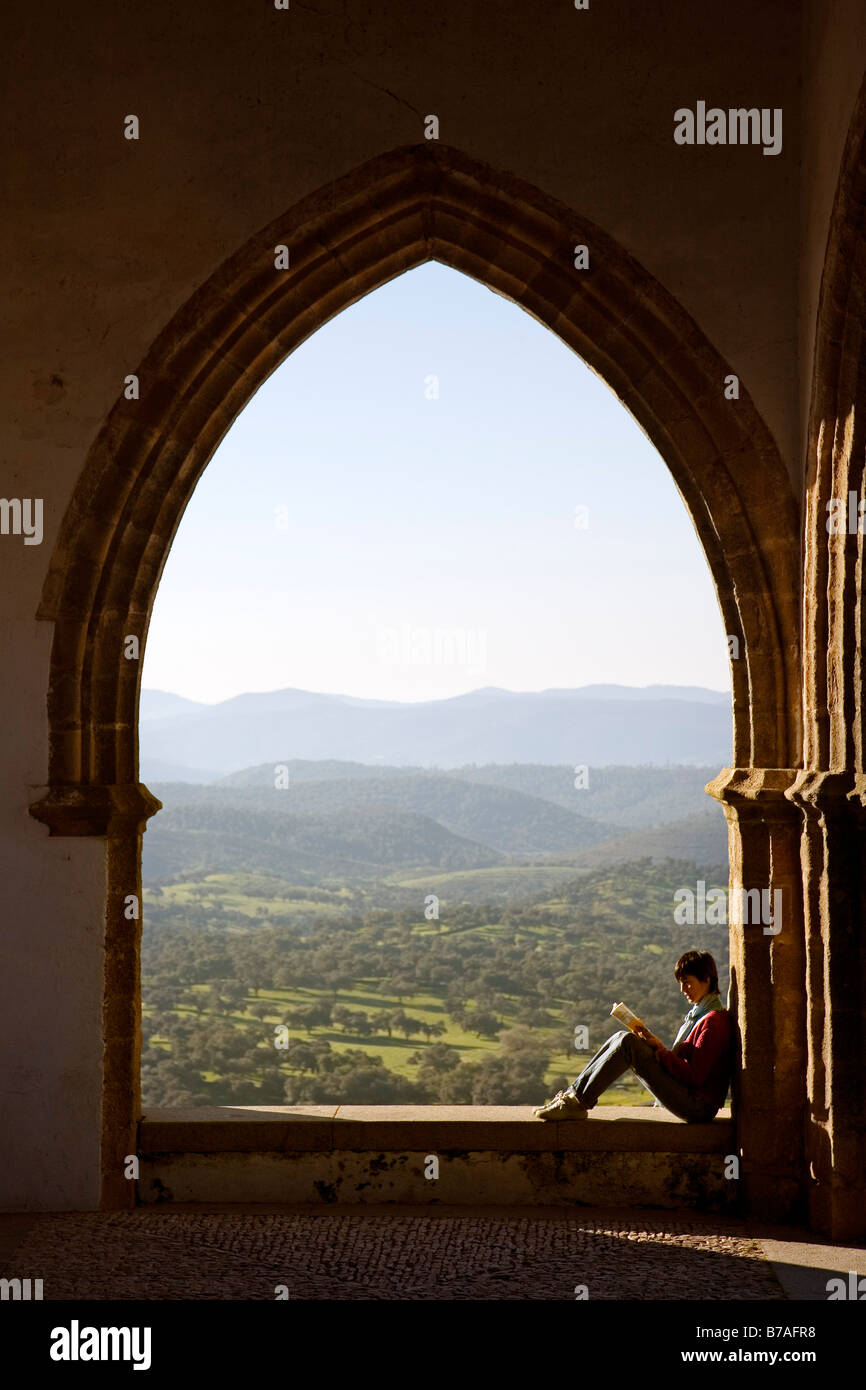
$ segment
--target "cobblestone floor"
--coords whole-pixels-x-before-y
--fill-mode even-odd
[[[44,1299],[274,1300],[276,1285],[286,1285],[292,1300],[574,1300],[576,1286],[585,1285],[590,1300],[782,1299],[786,1297],[756,1238],[734,1220],[655,1211],[466,1213],[300,1212],[141,1211],[104,1214],[44,1214],[29,1216],[14,1244],[6,1243],[2,1273],[44,1279]]]

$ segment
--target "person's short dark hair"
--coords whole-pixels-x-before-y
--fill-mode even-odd
[[[683,954],[678,961],[675,968],[675,977],[680,982],[685,975],[689,975],[703,982],[708,981],[711,993],[717,993],[719,988],[717,966],[711,954],[694,950],[690,950]]]

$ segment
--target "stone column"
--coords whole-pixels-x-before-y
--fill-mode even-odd
[[[730,867],[729,912],[731,979],[729,1006],[736,1022],[733,1110],[740,1158],[741,1208],[745,1213],[780,1222],[807,1220],[807,1178],[804,1139],[806,1049],[805,950],[800,863],[801,815],[785,794],[797,776],[795,769],[725,769],[706,789],[722,804],[728,822]]]
[[[861,773],[802,772],[788,794],[806,817],[802,851],[806,937],[807,1071],[806,1155],[810,1174],[810,1225],[840,1242],[862,1241],[866,1234],[866,933],[866,778]]]

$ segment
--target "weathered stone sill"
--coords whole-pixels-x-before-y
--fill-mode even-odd
[[[599,1107],[587,1121],[549,1122],[536,1121],[529,1107],[305,1106],[150,1110],[141,1120],[139,1203],[320,1204],[509,1205],[640,1205],[722,1211],[736,1208],[739,1184],[727,1172],[734,1145],[734,1126],[727,1111],[708,1124],[687,1124],[651,1107]]]
[[[374,1149],[515,1151],[604,1151],[710,1153],[730,1153],[735,1136],[729,1109],[724,1109],[710,1124],[688,1124],[652,1106],[598,1106],[585,1121],[544,1122],[535,1118],[529,1106],[409,1106],[313,1105],[305,1106],[178,1108],[154,1108],[145,1113],[140,1125],[139,1154],[169,1153],[370,1151]]]

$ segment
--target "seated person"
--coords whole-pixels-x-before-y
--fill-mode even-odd
[[[718,991],[717,967],[710,953],[690,950],[679,958],[674,973],[683,994],[692,1004],[670,1050],[642,1024],[633,1031],[622,1029],[611,1036],[589,1061],[573,1084],[533,1113],[542,1120],[585,1119],[602,1093],[630,1068],[664,1107],[686,1122],[710,1122],[725,1101],[730,1080],[732,1030],[730,1013],[723,1007]]]

